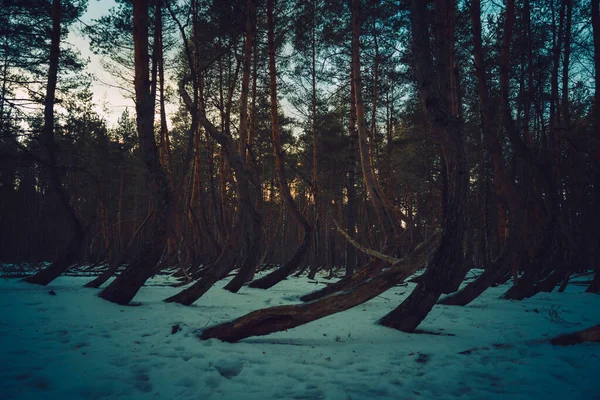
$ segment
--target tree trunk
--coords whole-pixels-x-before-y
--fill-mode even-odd
[[[499,254],[490,265],[486,266],[484,272],[476,279],[468,284],[462,289],[438,301],[438,304],[465,306],[469,304],[491,286],[497,282],[504,276],[509,273],[513,264],[517,262],[521,262],[524,254],[513,251],[523,247],[516,243],[520,240],[513,234],[511,230]]]
[[[356,177],[356,155],[358,134],[356,128],[356,116],[355,97],[352,68],[351,67],[350,78],[350,114],[348,130],[349,132],[349,141],[347,161],[347,198],[348,198],[346,210],[346,228],[349,235],[352,239],[356,239],[356,189],[355,185]],[[350,277],[354,274],[357,262],[356,248],[348,242],[346,244],[346,277]]]
[[[352,41],[352,61],[351,65],[354,90],[358,135],[358,145],[360,157],[360,162],[368,196],[374,208],[386,242],[393,242],[399,234],[401,230],[390,209],[386,203],[385,198],[377,182],[377,179],[370,162],[370,147],[368,141],[368,135],[366,125],[364,104],[362,92],[362,83],[360,67],[360,2],[353,1],[352,28],[353,32]]]
[[[242,286],[251,280],[257,268],[260,264],[262,257],[261,250],[261,246],[264,238],[260,215],[256,214],[253,218],[258,218],[251,224],[253,231],[246,231],[246,253],[244,261],[239,271],[236,275],[224,288],[236,294]]]
[[[195,108],[192,99],[187,92],[185,86],[186,77],[180,81],[179,91],[183,101],[190,113],[196,113],[198,120],[204,127],[209,135],[218,142],[221,147],[222,153],[235,173],[239,205],[236,215],[236,222],[219,256],[209,267],[201,280],[183,291],[165,300],[169,302],[177,302],[181,304],[190,305],[210,289],[216,281],[223,278],[234,266],[239,254],[244,250],[248,250],[251,259],[243,263],[241,280],[245,280],[246,275],[253,270],[252,263],[259,259],[254,254],[254,249],[245,249],[244,245],[254,244],[258,240],[254,233],[262,234],[261,225],[261,217],[254,206],[253,201],[253,191],[258,192],[260,186],[246,166],[246,159],[238,142],[237,146],[229,132],[229,113],[231,106],[235,83],[240,65],[238,61],[234,81],[228,92],[227,111],[222,117],[225,128],[224,132],[217,129],[207,117],[205,100],[202,90],[200,94],[199,107]],[[193,67],[191,50],[185,45],[186,56],[191,67]],[[182,39],[187,42],[186,32],[183,26],[177,21]],[[245,107],[247,106],[248,79],[244,86],[246,102]],[[248,62],[250,57],[246,57]]]
[[[560,345],[562,346],[578,344],[586,342],[600,342],[600,325],[595,326],[572,334],[567,334],[559,336],[551,340],[552,345]]]
[[[359,1],[353,7],[353,15],[352,24],[353,28],[351,73],[354,105],[351,102],[351,114],[354,107],[356,115],[358,146],[361,166],[368,196],[374,208],[384,235],[385,241],[382,252],[386,254],[393,254],[398,248],[398,236],[401,229],[385,199],[382,193],[370,163],[368,137],[365,118],[364,102],[362,96],[362,83],[360,71],[360,36]],[[347,289],[360,282],[379,273],[386,263],[379,260],[373,260],[363,269],[325,288],[301,297],[301,301],[310,301],[320,298],[338,290]]]
[[[267,0],[268,45],[269,49],[269,62],[271,113],[272,137],[274,149],[275,167],[279,180],[280,192],[290,211],[295,219],[303,228],[303,239],[301,244],[292,257],[281,267],[262,278],[254,281],[249,284],[250,287],[257,288],[268,289],[295,272],[311,245],[313,238],[313,228],[308,221],[302,214],[296,202],[291,194],[285,171],[283,158],[284,156],[281,144],[281,134],[279,124],[276,73],[275,50],[274,21],[273,11],[274,5],[274,0]]]
[[[321,261],[320,247],[322,236],[321,225],[323,221],[322,214],[322,209],[319,176],[318,150],[317,121],[317,94],[316,63],[316,15],[315,6],[316,0],[311,2],[312,9],[311,42],[311,115],[312,145],[312,173],[314,201],[314,237],[312,263],[309,275],[309,278],[314,278]]]
[[[230,342],[235,342],[248,337],[264,335],[293,328],[341,311],[346,310],[363,303],[373,298],[400,283],[409,276],[423,266],[431,252],[438,244],[440,239],[436,236],[432,236],[427,242],[416,248],[414,252],[405,258],[395,263],[393,267],[381,273],[374,278],[360,283],[349,290],[336,293],[319,300],[305,304],[280,306],[254,311],[237,319],[211,327],[203,331],[201,335],[202,340],[214,338]]]
[[[45,147],[47,158],[47,165],[50,181],[50,189],[58,200],[59,206],[67,221],[71,231],[71,237],[66,248],[56,261],[46,268],[25,279],[26,282],[43,285],[47,285],[68,269],[76,260],[80,252],[84,234],[82,226],[69,201],[68,196],[61,184],[56,157],[56,144],[54,140],[54,113],[55,95],[57,83],[60,53],[61,25],[62,15],[61,0],[52,0],[52,32],[50,50],[50,59],[44,109],[44,123],[41,133],[40,138]]]
[[[378,87],[379,59],[379,50],[375,16],[376,14],[376,8],[377,2],[372,0],[372,8],[371,12],[372,20],[372,30],[374,50],[375,51],[373,63],[373,81],[372,104],[371,127],[369,131],[369,156],[370,166],[372,170],[375,170],[374,152],[375,144],[375,138],[377,126],[376,122],[377,112]]]
[[[479,0],[473,0],[471,4],[471,11],[475,64],[475,73],[477,80],[483,127],[488,149],[491,155],[497,184],[505,196],[511,212],[511,228],[509,232],[509,240],[503,243],[502,250],[494,261],[479,278],[469,284],[464,289],[438,302],[447,305],[465,305],[469,303],[508,272],[508,268],[519,263],[522,258],[523,248],[522,223],[524,216],[522,209],[522,199],[513,183],[508,177],[502,154],[502,148],[494,132],[489,101],[489,95],[485,78],[485,67],[481,34],[481,12]]]
[[[154,99],[151,92],[149,78],[148,29],[148,10],[149,6],[147,0],[134,0],[133,5],[134,37],[135,81],[137,124],[140,152],[145,168],[147,179],[155,210],[151,232],[140,250],[126,269],[107,287],[100,293],[100,297],[118,304],[128,304],[149,277],[156,272],[155,268],[158,263],[169,233],[168,225],[174,213],[166,172],[161,168],[159,156],[154,136]]]
[[[520,300],[531,297],[538,293],[543,289],[542,285],[535,283],[541,282],[550,275],[552,271],[552,267],[556,261],[558,254],[555,231],[556,227],[556,221],[551,220],[546,224],[544,237],[533,259],[526,268],[524,273],[518,280],[503,296],[505,299]]]
[[[217,259],[203,270],[202,277],[191,286],[172,296],[166,299],[165,302],[175,302],[184,305],[191,305],[202,296],[218,281],[224,278],[233,267],[238,258],[240,247],[239,243],[244,229],[242,216],[239,213],[233,228]]]
[[[114,275],[122,264],[126,257],[128,251],[131,247],[134,241],[138,234],[145,225],[149,220],[153,214],[150,214],[138,228],[135,232],[127,245],[124,249],[120,249],[116,256],[111,260],[109,262],[108,268],[104,271],[97,277],[93,280],[84,285],[84,287],[93,288],[98,288]]]
[[[426,4],[421,2],[412,2],[411,15],[414,41],[413,46],[417,75],[418,87],[425,110],[435,130],[439,135],[446,168],[447,184],[448,188],[441,243],[431,260],[422,280],[402,304],[379,321],[382,325],[410,332],[414,330],[427,315],[442,293],[448,290],[450,282],[456,288],[467,272],[463,266],[463,250],[462,246],[465,229],[467,195],[468,191],[468,168],[466,156],[465,139],[460,118],[452,113],[451,107],[453,95],[451,85],[454,33],[453,35],[454,13],[454,3],[449,0],[437,0],[435,4],[438,21],[437,44],[438,62],[436,71],[431,57],[426,13]]]
[[[593,110],[593,122],[595,141],[595,165],[594,188],[594,210],[600,210],[600,79],[595,79],[595,98]],[[600,0],[592,0],[592,20],[594,47],[594,62],[596,77],[600,74]],[[595,223],[592,224],[592,231],[595,232],[595,276],[592,282],[586,291],[592,293],[600,293],[600,213],[595,211]]]
[[[260,247],[263,239],[261,217],[252,205],[252,209],[242,211],[247,219],[246,229],[245,233],[246,237],[246,258],[235,278],[226,285],[225,289],[235,293],[253,276],[260,259]],[[247,8],[246,33],[245,51],[243,63],[243,68],[242,87],[240,99],[241,104],[239,150],[240,159],[246,162],[246,155],[248,124],[248,97],[251,63],[254,35],[255,6],[253,0],[248,0]],[[250,174],[250,164],[246,163],[241,168],[245,167]],[[260,184],[258,184],[257,191],[259,191]],[[257,201],[260,201],[259,196],[258,192]]]

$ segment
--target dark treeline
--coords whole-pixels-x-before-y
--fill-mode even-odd
[[[411,295],[379,323],[412,332],[436,303],[466,305],[494,283],[514,281],[505,298],[522,300],[542,291],[564,290],[571,274],[595,270],[588,292],[600,292],[600,108],[596,103],[600,89],[595,73],[600,70],[600,13],[598,0],[451,1],[291,0],[119,0],[113,10],[84,26],[77,22],[87,7],[84,0],[40,0],[23,3],[12,0],[0,10],[0,67],[2,75],[0,105],[0,262],[52,263],[26,280],[47,285],[74,264],[102,265],[104,272],[87,286],[98,287],[120,271],[99,296],[116,303],[128,304],[147,279],[161,271],[170,271],[191,285],[166,301],[190,305],[221,279],[234,273],[226,289],[236,293],[243,285],[267,290],[292,274],[343,276],[337,283],[303,297],[304,304],[259,310],[227,325],[207,329],[205,336],[231,340],[293,327],[364,302],[426,267]],[[95,112],[90,86],[94,78],[83,74],[86,62],[67,43],[68,32],[77,29],[89,39],[92,51],[105,57],[104,67],[135,101],[135,110],[125,110],[114,127]],[[485,272],[458,292],[459,285],[470,268],[483,268]],[[254,280],[254,272],[268,268],[269,272]]]

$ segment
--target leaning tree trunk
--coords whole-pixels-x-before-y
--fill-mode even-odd
[[[353,3],[353,15],[352,24],[353,28],[351,73],[352,85],[351,92],[354,96],[351,100],[351,112],[355,111],[358,145],[361,166],[367,194],[374,209],[385,238],[382,253],[389,255],[395,253],[399,246],[399,238],[402,228],[393,214],[393,210],[387,203],[384,195],[377,181],[370,159],[370,149],[366,124],[364,103],[362,93],[362,82],[360,70],[360,29],[359,2]],[[375,258],[364,268],[327,287],[301,297],[301,301],[310,301],[321,298],[339,290],[345,290],[366,279],[373,277],[389,264]],[[350,129],[352,134],[352,114]],[[355,138],[351,137],[351,145]],[[353,171],[350,175],[353,179]]]
[[[221,147],[223,156],[225,156],[236,175],[236,181],[239,203],[234,227],[226,243],[217,259],[213,262],[201,279],[193,285],[165,301],[190,305],[208,291],[216,282],[224,277],[233,267],[243,249],[243,243],[250,244],[255,243],[256,237],[255,232],[259,231],[261,224],[261,216],[257,211],[252,201],[252,187],[257,192],[260,186],[247,167],[245,154],[246,148],[245,143],[237,145],[229,133],[228,122],[223,132],[217,129],[207,117],[205,100],[202,90],[200,90],[198,102],[195,91],[193,101],[184,86],[188,77],[184,77],[179,83],[179,92],[186,107],[191,114],[196,116],[209,135],[218,142]],[[169,10],[177,24],[184,43],[185,54],[191,70],[195,71],[193,53],[188,44],[185,28],[177,19],[171,9]],[[233,89],[233,84],[228,93],[227,118],[232,101]],[[248,79],[245,79],[243,94],[246,100],[242,102],[247,106],[248,84]],[[244,77],[249,78],[249,64],[246,62]],[[247,261],[243,270],[247,272],[251,260]],[[252,251],[248,248],[250,257],[258,258],[252,255]],[[239,67],[239,62],[236,68],[236,77]],[[198,86],[202,89],[203,85],[201,82]],[[193,26],[196,33],[197,26]],[[197,45],[194,51],[198,51]]]
[[[135,239],[139,233],[152,216],[154,214],[149,214],[147,217],[137,229],[130,240],[125,248],[119,250],[117,256],[109,262],[108,268],[104,271],[97,277],[93,280],[85,284],[84,287],[93,288],[98,288],[114,275],[122,264],[126,257],[127,252],[131,247]]]
[[[600,324],[574,333],[561,335],[550,340],[553,345],[559,345],[563,346],[579,344],[586,342],[595,342],[600,343]]]
[[[253,244],[262,237],[261,216],[257,211],[252,203],[251,186],[258,187],[248,170],[245,163],[245,159],[241,158],[238,152],[238,148],[235,144],[231,136],[221,132],[207,119],[203,111],[199,117],[201,122],[213,138],[217,140],[224,150],[224,154],[235,172],[240,206],[236,217],[236,221],[228,239],[219,256],[213,263],[203,278],[190,287],[176,295],[165,300],[169,302],[177,302],[181,304],[190,305],[208,291],[216,282],[224,277],[233,267],[242,249],[244,243]],[[247,254],[249,258],[244,269],[245,273],[249,273],[252,259],[258,261],[259,258],[253,255],[253,249],[249,248]],[[180,92],[184,98],[186,103],[189,103],[189,97],[181,85]],[[245,242],[241,239],[245,237]]]
[[[246,161],[245,166],[250,173],[251,164],[247,162],[248,130],[248,98],[252,52],[254,39],[255,5],[253,0],[248,0],[247,16],[246,21],[246,33],[245,52],[243,62],[243,66],[242,87],[240,103],[241,103],[239,138],[239,155],[242,161]],[[261,215],[256,211],[256,207],[252,206],[251,209],[242,211],[245,217],[250,219],[247,224],[246,235],[246,257],[236,276],[225,287],[225,289],[235,293],[247,282],[251,279],[254,274],[260,260],[260,249],[263,237],[262,222]],[[256,201],[260,202],[260,193],[258,193]],[[256,192],[261,192],[258,188]]]
[[[267,289],[275,285],[295,272],[310,248],[313,238],[313,228],[306,218],[302,214],[296,202],[291,194],[285,171],[283,158],[284,156],[281,144],[281,136],[278,113],[276,72],[275,51],[274,18],[273,12],[274,4],[274,0],[267,0],[268,45],[269,53],[270,97],[271,104],[270,108],[271,114],[272,136],[274,150],[275,166],[279,180],[281,195],[285,201],[293,216],[303,228],[303,239],[301,244],[291,259],[287,261],[284,265],[267,275],[250,283],[249,286],[255,288]]]
[[[349,289],[362,282],[377,275],[382,270],[390,265],[389,263],[378,258],[373,258],[368,264],[351,275],[345,277],[336,282],[316,291],[312,292],[300,297],[300,300],[304,302],[308,302],[322,298],[336,292]],[[397,247],[394,245],[385,245],[381,252],[384,254],[392,254]]]
[[[225,289],[235,293],[239,291],[244,284],[251,280],[257,268],[260,264],[262,257],[261,249],[263,238],[263,230],[260,217],[257,213],[258,219],[252,222],[253,232],[247,232],[246,256],[243,263],[235,277],[225,286]]]
[[[537,250],[533,259],[526,268],[525,272],[517,281],[503,296],[504,299],[521,300],[531,297],[543,290],[546,286],[542,283],[551,276],[552,268],[558,257],[558,250],[556,232],[556,227],[557,221],[550,219],[545,228],[546,232],[541,244]]]
[[[349,235],[352,239],[356,239],[356,211],[357,207],[356,190],[355,184],[356,180],[356,163],[357,159],[356,155],[357,149],[358,133],[356,127],[356,117],[355,94],[354,89],[352,67],[350,70],[350,115],[348,128],[349,134],[349,142],[347,160],[347,179],[346,183],[347,191],[346,222],[346,229]],[[346,278],[352,276],[355,272],[357,261],[357,253],[355,247],[347,241],[346,244]]]
[[[534,157],[531,151],[523,141],[518,132],[512,117],[509,102],[510,52],[512,30],[515,19],[515,0],[507,1],[505,29],[500,60],[500,97],[503,122],[514,150],[528,169],[526,177],[529,181],[529,173],[546,193],[546,204],[542,204],[532,185],[528,189],[536,207],[537,214],[541,214],[541,210],[546,210],[545,231],[541,245],[536,248],[533,261],[526,266],[524,274],[517,280],[514,286],[505,293],[504,297],[510,299],[523,299],[531,296],[548,287],[558,274],[562,273],[560,265],[556,274],[551,274],[551,266],[562,258],[558,247],[560,211],[558,188],[555,173],[548,174],[547,168],[543,167]],[[554,104],[558,103],[558,86],[555,69],[552,82]],[[558,112],[551,107],[552,129],[556,130],[557,124]],[[526,239],[533,239],[533,234],[528,232]],[[559,28],[562,32],[562,16]],[[558,41],[562,40],[562,35],[559,35]],[[558,62],[555,57],[555,66]],[[554,145],[550,145],[553,150]]]
[[[472,0],[471,5],[471,12],[475,65],[475,72],[481,109],[483,130],[486,137],[486,145],[491,155],[496,179],[498,184],[505,196],[511,213],[509,236],[504,243],[500,253],[493,262],[478,278],[459,291],[441,300],[438,304],[451,305],[467,305],[503,276],[510,271],[511,267],[521,262],[524,256],[523,229],[524,214],[522,197],[508,176],[504,162],[501,145],[494,132],[492,121],[491,110],[487,85],[485,78],[485,66],[481,34],[481,12],[479,0]],[[505,30],[505,41],[510,41],[510,30]]]
[[[60,55],[60,36],[62,13],[60,0],[52,0],[52,33],[50,49],[50,61],[48,73],[48,80],[44,112],[44,125],[41,132],[40,138],[46,149],[48,159],[46,160],[50,181],[50,190],[56,196],[71,230],[71,237],[66,248],[56,261],[46,268],[25,279],[26,282],[43,285],[47,285],[68,269],[76,260],[80,252],[83,239],[83,230],[81,224],[69,202],[68,197],[61,184],[56,160],[54,134],[54,107]]]
[[[348,290],[339,292],[313,302],[296,305],[279,306],[255,311],[234,320],[211,327],[202,332],[201,339],[217,338],[224,341],[235,342],[248,337],[264,335],[293,328],[348,309],[363,303],[373,298],[400,283],[424,265],[431,253],[439,245],[439,235],[433,235],[428,241],[417,247],[413,253],[401,260],[396,261],[392,267],[371,279],[364,281]]]
[[[238,258],[240,248],[239,243],[243,228],[244,223],[242,217],[238,215],[232,231],[220,254],[216,260],[203,271],[203,276],[191,286],[172,296],[166,299],[165,302],[175,302],[184,305],[191,305],[202,296],[218,281],[224,278],[233,267]]]
[[[486,290],[511,271],[511,267],[516,263],[521,262],[524,256],[523,251],[517,251],[522,248],[518,242],[523,239],[516,237],[514,230],[511,229],[504,243],[501,251],[491,264],[486,267],[483,273],[460,290],[449,295],[438,301],[438,304],[447,305],[451,305],[466,306],[474,300]]]
[[[202,278],[188,288],[173,296],[166,299],[167,302],[175,302],[185,305],[190,305],[202,296],[219,280],[225,277],[228,272],[233,268],[241,251],[241,243],[247,229],[252,229],[252,222],[260,223],[260,215],[256,211],[252,203],[250,192],[250,185],[254,182],[245,164],[245,159],[240,158],[239,149],[231,136],[219,131],[206,117],[202,100],[198,118],[207,131],[219,144],[235,172],[240,206],[236,216],[236,221],[230,234],[218,257],[206,270]],[[190,112],[194,112],[192,99],[188,94],[182,81],[179,88],[182,97]]]
[[[425,2],[413,1],[411,11],[414,42],[413,50],[415,55],[418,87],[426,112],[434,128],[440,135],[440,143],[445,161],[447,181],[447,196],[441,243],[421,281],[409,296],[402,304],[379,321],[382,325],[409,332],[414,331],[435,304],[442,293],[449,289],[449,282],[453,286],[464,278],[466,271],[463,267],[463,250],[462,246],[465,227],[465,218],[468,189],[468,169],[464,133],[458,116],[453,114],[451,108],[453,94],[450,83],[452,75],[454,6],[451,0],[436,0],[436,12],[438,20],[437,43],[438,62],[436,72],[431,55]],[[437,85],[433,84],[437,76]]]
[[[154,99],[150,88],[148,43],[149,5],[147,0],[134,0],[133,5],[134,39],[135,81],[137,124],[140,152],[145,168],[148,183],[155,209],[151,233],[139,251],[125,270],[107,287],[100,293],[100,297],[118,304],[128,304],[149,277],[154,274],[168,236],[168,223],[172,220],[174,209],[172,203],[167,176],[160,164],[159,154],[154,136]]]

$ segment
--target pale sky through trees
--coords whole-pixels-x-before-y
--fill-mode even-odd
[[[124,91],[112,85],[116,85],[116,81],[108,72],[103,69],[101,64],[102,56],[93,54],[90,48],[89,39],[84,36],[81,32],[81,22],[78,27],[70,32],[67,41],[80,51],[83,57],[88,58],[90,61],[86,70],[94,75],[91,88],[94,96],[93,100],[96,105],[95,110],[97,112],[106,119],[109,126],[114,126],[126,107],[130,108],[131,112],[134,112],[134,103],[132,98],[128,97]],[[115,0],[90,0],[86,11],[80,20],[86,24],[90,24],[93,19],[97,19],[109,12],[110,8],[116,5]]]

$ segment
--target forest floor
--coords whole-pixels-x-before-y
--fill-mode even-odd
[[[498,299],[509,285],[492,288],[467,307],[436,306],[421,325],[422,334],[408,334],[377,325],[376,321],[400,303],[409,293],[414,284],[400,285],[358,307],[285,332],[247,339],[233,344],[213,340],[201,341],[196,337],[200,329],[264,307],[296,303],[299,296],[321,287],[325,279],[309,282],[306,277],[289,279],[267,291],[245,287],[236,295],[222,289],[227,281],[220,282],[192,306],[188,307],[161,301],[180,290],[167,285],[174,280],[163,275],[150,280],[134,299],[139,306],[119,306],[99,299],[97,289],[81,288],[91,277],[64,276],[45,287],[25,283],[19,279],[0,279],[0,400],[103,399],[233,399],[447,399],[600,399],[600,344],[590,343],[564,347],[551,345],[543,340],[563,333],[581,330],[600,323],[600,296],[585,293],[582,285],[570,284],[565,293],[544,293],[521,302]]]

